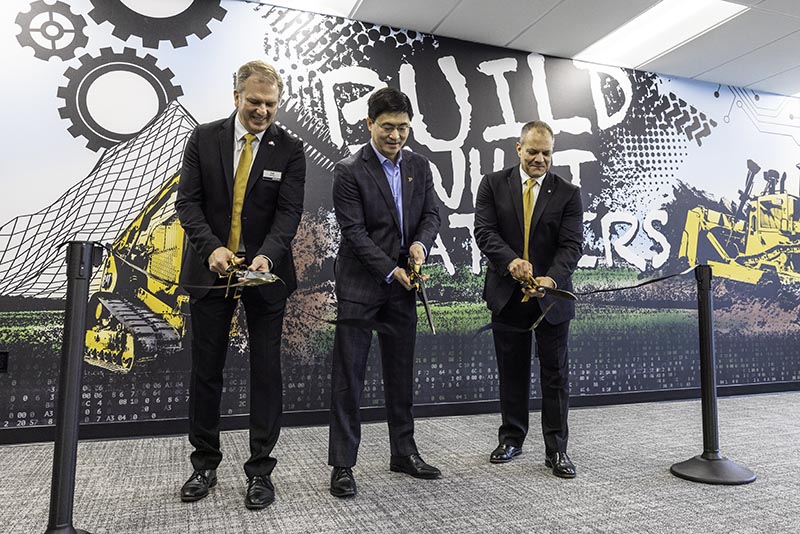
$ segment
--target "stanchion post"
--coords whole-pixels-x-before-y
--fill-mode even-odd
[[[93,265],[99,265],[98,258],[102,260],[102,249],[93,242],[72,241],[67,243],[67,275],[68,279],[64,331],[56,410],[56,429],[48,527],[44,534],[89,534],[85,531],[76,529],[72,525],[78,438],[82,364],[85,347],[86,317],[89,285]]]
[[[715,348],[713,330],[713,294],[711,288],[712,271],[709,265],[701,265],[695,268],[695,276],[697,281],[700,360],[701,403],[704,451],[702,456],[707,459],[720,459],[718,427]]]
[[[695,275],[697,282],[699,338],[701,381],[701,398],[704,453],[686,461],[674,464],[670,468],[673,475],[692,481],[713,484],[737,485],[751,483],[757,478],[753,472],[725,458],[720,454],[719,445],[717,407],[716,374],[713,317],[713,296],[711,288],[712,271],[709,265],[700,265],[695,268]]]

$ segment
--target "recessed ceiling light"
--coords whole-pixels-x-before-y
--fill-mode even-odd
[[[575,59],[591,62],[631,68],[639,68],[671,50],[680,46],[747,11],[748,7],[722,0],[663,0],[650,9],[597,41],[576,55]]]

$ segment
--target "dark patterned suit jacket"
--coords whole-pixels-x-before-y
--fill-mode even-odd
[[[401,253],[401,236],[399,219],[388,181],[377,157],[370,144],[366,144],[355,154],[342,160],[335,166],[333,184],[333,202],[342,237],[335,265],[336,293],[339,299],[362,303],[374,302],[390,289],[384,278],[397,266]],[[401,173],[406,247],[418,240],[430,251],[439,228],[440,218],[433,188],[432,176],[428,159],[404,149],[401,165]]]
[[[288,296],[297,286],[291,244],[302,216],[306,165],[301,141],[272,124],[264,133],[250,173],[242,209],[242,236],[248,265],[256,255],[265,255],[273,262],[272,271],[285,282],[260,286],[261,293],[268,302],[275,302]],[[185,247],[180,280],[183,285],[208,286],[215,282],[217,275],[209,270],[207,260],[213,250],[226,244],[230,228],[234,177],[233,158],[235,113],[228,118],[197,126],[190,137],[185,152],[175,207],[190,246]],[[209,290],[186,287],[191,297],[200,298]]]
[[[522,296],[518,284],[507,270],[509,263],[523,254],[523,211],[521,178],[519,165],[486,175],[481,182],[477,195],[474,233],[479,247],[489,260],[484,289],[484,298],[492,312],[498,314],[514,295]],[[535,276],[550,276],[560,289],[572,290],[571,276],[582,254],[583,212],[579,187],[548,171],[544,179],[537,198],[532,218],[529,247]],[[547,312],[546,320],[554,325],[574,317],[574,302],[547,297],[535,299],[543,309],[552,302],[556,304]]]

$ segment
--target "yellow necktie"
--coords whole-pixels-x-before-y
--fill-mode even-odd
[[[256,139],[255,135],[248,133],[244,135],[245,143],[236,169],[233,193],[233,199],[231,225],[227,246],[228,249],[235,253],[238,251],[241,233],[241,217],[243,202],[253,156],[251,142]]]
[[[524,234],[523,255],[523,259],[530,262],[529,248],[529,244],[531,221],[534,203],[534,193],[533,189],[537,182],[534,179],[530,178],[525,181],[525,187],[523,193],[524,221]],[[530,299],[528,295],[524,295],[522,301],[522,302],[526,302]]]
[[[530,262],[529,251],[529,243],[531,223],[532,214],[534,203],[534,194],[533,189],[536,182],[534,179],[530,178],[525,182],[525,187],[523,193],[524,221],[524,232],[523,255],[523,259]]]

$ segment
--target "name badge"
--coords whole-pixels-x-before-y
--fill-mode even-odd
[[[262,179],[273,181],[281,181],[282,177],[282,173],[278,171],[264,170],[263,173]]]

